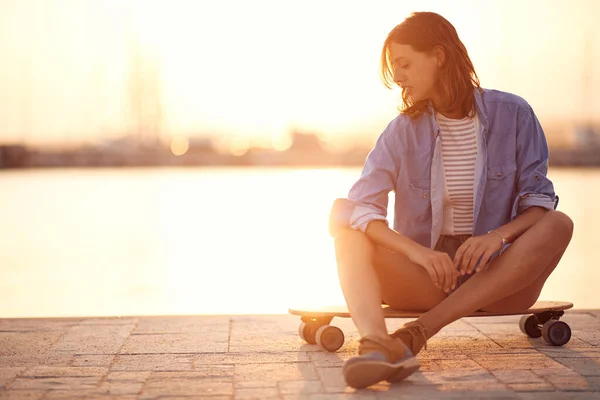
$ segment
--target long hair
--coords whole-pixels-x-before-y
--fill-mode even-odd
[[[389,48],[391,43],[398,43],[412,46],[415,51],[422,52],[431,52],[436,45],[442,47],[445,53],[445,61],[441,67],[435,84],[436,89],[442,98],[441,111],[459,112],[463,115],[473,116],[475,112],[474,107],[474,88],[480,89],[480,83],[467,51],[452,24],[440,15],[432,12],[417,12],[412,14],[390,32],[384,43],[381,56],[381,78],[386,87],[391,89],[395,84],[392,62]],[[428,107],[425,99],[413,103],[404,89],[402,95],[402,106],[398,108],[400,112],[414,118],[418,117]]]

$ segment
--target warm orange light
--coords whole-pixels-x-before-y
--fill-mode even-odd
[[[273,148],[274,149],[278,151],[284,151],[290,148],[292,144],[292,140],[290,136],[288,135],[284,135],[280,136],[272,137],[272,142],[271,144]]]
[[[177,156],[180,156],[184,154],[188,151],[189,147],[189,141],[187,137],[182,136],[179,136],[172,138],[170,148],[173,154]]]

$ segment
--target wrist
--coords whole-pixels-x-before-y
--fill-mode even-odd
[[[488,234],[496,235],[501,241],[501,244],[500,253],[502,253],[502,251],[507,242],[507,241],[504,235],[497,230],[491,230],[487,232],[489,233]]]

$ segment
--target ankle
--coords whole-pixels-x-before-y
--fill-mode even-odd
[[[415,321],[418,321],[425,329],[426,338],[428,339],[432,337],[439,332],[440,329],[434,326],[427,321],[420,318],[419,318]]]

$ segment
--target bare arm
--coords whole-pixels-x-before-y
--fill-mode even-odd
[[[418,244],[409,238],[389,228],[385,222],[377,220],[374,220],[368,224],[365,234],[374,242],[377,244],[395,252],[403,254],[408,256],[410,253]]]
[[[548,210],[542,207],[533,206],[528,208],[523,212],[515,217],[516,218],[510,222],[494,230],[503,236],[507,243],[512,243],[541,219]],[[499,236],[497,240],[500,240]]]

